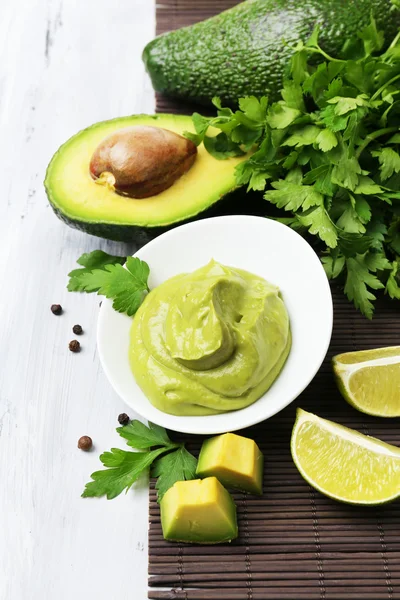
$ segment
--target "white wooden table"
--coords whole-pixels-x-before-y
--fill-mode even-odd
[[[101,248],[121,255],[135,248],[107,242],[70,229],[55,217],[47,201],[42,184],[47,164],[57,147],[74,133],[96,121],[133,113],[154,112],[154,96],[141,61],[142,48],[155,34],[155,6],[153,0],[1,0],[0,5],[0,163],[1,183],[0,210],[0,356],[0,600],[67,600],[91,598],[98,600],[144,600],[147,596],[147,483],[112,501],[79,498],[91,472],[101,466],[97,455],[113,446],[125,447],[116,433],[117,415],[127,409],[111,388],[101,368],[96,350],[96,326],[99,304],[98,296],[67,293],[67,274],[83,252]],[[81,354],[70,353],[67,343],[74,338],[71,327],[79,322],[84,330]],[[85,434],[94,438],[94,451],[87,454],[77,449],[77,439]],[[61,303],[65,312],[58,318],[49,311],[52,303]]]

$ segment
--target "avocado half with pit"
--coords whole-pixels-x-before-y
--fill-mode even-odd
[[[155,116],[143,115],[130,116],[97,123],[73,136],[55,153],[48,167],[45,180],[45,188],[50,203],[57,216],[70,226],[94,235],[114,240],[144,242],[172,227],[194,219],[218,214],[217,203],[236,187],[235,168],[246,156],[224,160],[217,160],[208,153],[202,144],[198,148],[181,136],[186,131],[194,131],[191,116],[160,114]],[[138,170],[142,170],[140,185],[132,185],[124,172],[127,156],[121,158],[121,147],[123,153],[130,149],[135,158]],[[178,144],[182,157],[174,161],[169,138]],[[140,147],[137,142],[137,131],[143,133],[146,144]],[[135,130],[136,144],[130,145],[130,134]],[[152,159],[154,164],[149,172],[144,166]],[[151,128],[162,129],[146,137]],[[120,138],[121,145],[116,147],[116,138]],[[121,140],[121,136],[127,140],[127,144]],[[110,173],[117,162],[116,170]],[[168,132],[179,135],[173,137]],[[159,138],[163,146],[159,148]]]

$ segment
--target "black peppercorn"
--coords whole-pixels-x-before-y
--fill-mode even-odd
[[[74,325],[72,329],[74,334],[77,335],[81,335],[83,333],[83,329],[82,329],[81,325],[77,324],[78,325]]]
[[[80,342],[77,340],[72,340],[69,344],[69,349],[70,351],[75,353],[80,352],[81,346],[80,347]]]
[[[91,438],[90,437],[85,435],[78,439],[78,448],[85,451],[89,451],[92,447],[93,443]]]
[[[52,304],[51,307],[51,312],[55,315],[61,315],[62,311],[62,306],[59,304]]]
[[[121,413],[118,417],[118,421],[120,424],[120,425],[124,426],[128,424],[130,420],[129,416],[125,413]]]

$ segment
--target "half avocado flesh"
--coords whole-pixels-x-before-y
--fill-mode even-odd
[[[186,131],[194,131],[191,117],[165,114],[155,116],[141,115],[125,117],[98,123],[80,132],[66,142],[55,154],[50,163],[46,174],[45,187],[49,201],[57,216],[69,225],[92,234],[111,239],[129,241],[146,241],[172,226],[203,216],[208,216],[208,212],[219,200],[236,187],[234,169],[245,157],[218,160],[208,154],[202,145],[198,147],[197,157],[190,169],[175,181],[171,187],[153,196],[137,199],[118,194],[110,186],[100,185],[91,176],[89,167],[93,153],[102,141],[112,133],[126,127],[139,126],[159,127],[181,135]]]

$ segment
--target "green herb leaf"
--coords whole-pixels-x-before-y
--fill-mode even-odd
[[[339,228],[349,233],[365,233],[366,229],[364,225],[359,217],[355,208],[349,200],[345,203],[346,207],[342,213],[336,224]]]
[[[183,444],[179,444],[171,441],[165,429],[152,423],[147,426],[135,419],[126,426],[117,428],[119,435],[127,440],[128,445],[143,452],[124,451],[113,447],[110,452],[106,452],[101,455],[100,460],[107,469],[95,472],[91,475],[92,481],[86,484],[82,497],[105,496],[109,499],[115,498],[124,490],[129,490],[133,483],[154,463],[153,476],[160,478],[156,486],[159,491],[158,497],[160,501],[162,496],[176,481],[195,478],[197,459],[185,449]]]
[[[377,298],[368,288],[375,290],[383,289],[384,286],[375,274],[370,272],[366,256],[368,255],[357,255],[354,257],[346,259],[347,277],[344,290],[350,301],[354,302],[355,306],[359,309],[370,319],[372,318],[374,309],[373,302]]]
[[[371,207],[367,200],[361,196],[357,196],[355,200],[355,209],[358,216],[361,222],[365,224],[369,222],[372,216],[372,212]]]
[[[349,118],[349,114],[338,115],[336,111],[336,107],[332,105],[327,105],[320,113],[321,120],[326,127],[335,133],[341,131],[345,130],[348,124]]]
[[[301,112],[305,112],[305,106],[303,96],[303,91],[301,86],[295,82],[286,80],[284,84],[282,92],[282,96],[285,101],[286,105],[290,108],[295,109]]]
[[[344,231],[339,231],[339,240],[338,244],[340,251],[346,258],[355,256],[358,254],[365,254],[373,245],[373,237],[362,234],[349,233]]]
[[[363,172],[355,156],[348,158],[343,158],[340,163],[334,166],[332,170],[332,183],[336,184],[351,191],[355,190],[359,181],[359,175]]]
[[[297,218],[302,225],[308,228],[309,232],[314,235],[318,235],[322,241],[324,241],[329,248],[335,248],[337,245],[338,236],[337,229],[323,206],[320,206],[312,210],[311,210],[304,214],[297,214]]]
[[[377,29],[375,20],[371,14],[371,20],[370,24],[357,34],[363,42],[364,45],[365,55],[368,56],[376,52],[381,50],[384,44],[384,35],[382,31],[378,31]]]
[[[204,145],[207,151],[215,158],[221,160],[231,157],[239,156],[244,154],[239,144],[233,141],[228,137],[226,133],[221,132],[216,137],[205,136],[203,140]]]
[[[388,230],[387,234],[387,240],[389,245],[391,249],[395,254],[400,255],[400,218],[394,218],[391,223]]]
[[[260,100],[253,96],[248,97],[239,99],[239,108],[247,118],[258,123],[263,124],[266,118],[266,114],[268,105],[268,98],[263,96]]]
[[[368,106],[368,103],[366,94],[361,94],[354,98],[350,97],[335,97],[328,100],[328,104],[335,104],[334,111],[336,115],[341,116],[347,114],[348,112],[357,110],[358,107],[363,106]]]
[[[393,148],[389,147],[385,147],[381,149],[371,152],[372,156],[377,157],[380,165],[381,178],[383,182],[388,179],[395,173],[400,173],[400,155]]]
[[[338,145],[338,140],[336,136],[333,132],[328,129],[323,129],[325,130],[321,130],[316,139],[318,146],[323,152],[327,152],[331,150]]]
[[[119,263],[108,263],[101,269],[96,268],[92,270],[87,269],[79,274],[79,289],[88,293],[95,292],[108,298],[113,298],[113,308],[119,312],[124,312],[131,316],[136,312],[149,290],[147,282],[149,274],[149,266],[138,258],[129,256],[126,260],[126,269]]]
[[[317,24],[314,29],[311,35],[307,41],[306,44],[307,47],[314,47],[318,48],[319,47],[318,42],[320,26]]]
[[[278,207],[286,210],[290,210],[295,212],[302,208],[306,210],[312,206],[321,205],[323,202],[323,196],[313,187],[281,180],[272,183],[275,190],[267,191],[264,197]]]
[[[299,44],[297,51],[293,55],[290,62],[290,70],[293,80],[296,85],[301,85],[309,76],[307,65],[307,54],[302,44]]]
[[[360,176],[358,179],[358,183],[354,191],[356,194],[371,195],[375,195],[383,192],[380,186],[376,184],[370,177],[366,176]]]
[[[139,421],[137,420],[133,420],[128,425],[117,428],[117,431],[122,438],[126,439],[128,445],[136,449],[146,449],[157,446],[175,447],[175,445],[170,439],[165,429],[155,424],[151,423],[147,426]]]
[[[399,276],[400,268],[399,262],[397,260],[392,262],[392,268],[389,277],[387,281],[385,290],[388,295],[393,299],[400,299],[400,288],[399,286],[400,280]]]
[[[366,254],[365,258],[365,262],[369,270],[373,272],[381,271],[391,269],[391,264],[386,257],[382,252],[374,251],[372,250]]]
[[[91,475],[92,481],[86,484],[82,497],[100,497],[105,495],[108,499],[112,499],[118,496],[124,490],[128,491],[135,481],[137,481],[142,473],[147,470],[157,457],[166,451],[165,447],[149,452],[132,452],[121,450],[113,447],[110,452],[105,452],[100,456],[100,460],[107,469],[95,472]]]
[[[263,171],[253,171],[249,181],[248,190],[253,190],[260,191],[264,190],[265,186],[267,180],[272,178],[272,175],[270,173]]]
[[[83,268],[75,269],[68,274],[70,278],[67,288],[70,291],[85,291],[81,281],[81,276],[91,272],[93,269],[103,269],[108,265],[113,265],[118,264],[123,265],[126,261],[126,257],[117,256],[111,255],[101,250],[95,250],[90,253],[83,254],[76,262],[84,267]]]
[[[298,109],[292,108],[282,103],[276,103],[269,108],[268,114],[267,121],[271,128],[276,129],[284,129],[293,123],[301,114],[301,113]]]
[[[383,251],[385,239],[386,234],[388,233],[386,225],[378,220],[376,217],[372,217],[367,227],[366,237],[370,239],[371,241],[370,247]],[[359,251],[360,254],[364,253],[366,250],[362,251]]]
[[[325,272],[329,280],[339,277],[343,271],[345,266],[345,257],[341,255],[337,256],[328,255],[321,258]]]
[[[158,492],[158,501],[160,502],[162,498],[168,489],[173,486],[175,482],[194,479],[196,475],[197,459],[182,446],[175,451],[164,455],[157,459],[154,464],[152,470],[152,476],[157,477],[156,488]]]
[[[311,145],[317,142],[317,140],[321,131],[319,128],[313,125],[308,125],[305,127],[299,129],[285,140],[282,144],[283,146],[287,146],[299,148],[306,145]]]

